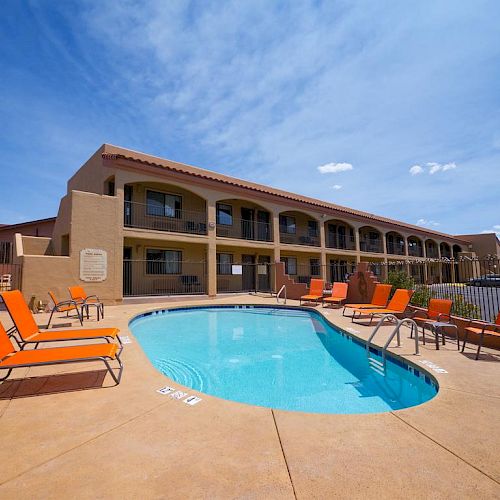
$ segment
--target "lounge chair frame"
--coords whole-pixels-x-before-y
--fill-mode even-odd
[[[123,364],[119,356],[121,351],[114,354],[119,366],[118,376],[114,373],[113,369],[108,362],[114,358],[108,357],[95,357],[55,361],[36,363],[28,363],[15,365],[11,365],[8,367],[0,367],[3,370],[7,370],[7,374],[3,377],[0,378],[0,382],[6,380],[10,375],[13,369],[17,368],[21,368],[43,366],[78,363],[81,362],[103,361],[109,373],[117,385],[120,383],[123,370]]]

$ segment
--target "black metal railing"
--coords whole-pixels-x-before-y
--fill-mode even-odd
[[[355,250],[356,246],[355,245],[355,240],[354,236],[349,236],[338,234],[333,234],[329,233],[331,234],[327,234],[326,241],[326,246],[329,248],[341,249],[350,250]]]
[[[361,237],[360,242],[360,251],[364,252],[377,253],[383,253],[383,249],[382,240],[377,238],[373,238]]]
[[[225,264],[218,264],[217,269],[217,293],[225,293],[262,292],[270,292],[274,291],[274,272],[275,268],[274,264],[268,263],[229,263]]]
[[[396,280],[416,290],[412,298],[412,305],[426,307],[430,298],[448,298],[453,300],[453,314],[462,317],[487,321],[494,321],[500,309],[500,262],[497,257],[491,258],[482,258],[436,259],[424,261],[390,261],[386,263],[378,262],[370,264],[371,270],[380,277],[381,281]],[[391,279],[391,273],[399,273],[399,277],[393,274]]]
[[[157,296],[203,294],[207,294],[207,266],[205,262],[189,262],[154,260],[123,260],[123,296]]]
[[[285,266],[285,273],[297,283],[303,283],[309,286],[311,279],[324,279],[325,283],[325,289],[330,289],[333,282],[347,282],[349,277],[354,271],[356,266],[355,262],[347,261],[341,261],[339,262],[329,263],[325,265],[317,264],[316,263],[291,265]]]
[[[307,228],[300,230],[299,227],[295,233],[280,232],[280,243],[285,244],[290,244],[312,246],[320,246],[320,239],[319,234],[315,234],[308,232]]]
[[[272,224],[265,222],[261,222],[254,220],[241,219],[233,217],[231,225],[221,224],[217,224],[216,233],[218,237],[227,237],[247,240],[264,241],[273,241],[272,232]]]
[[[0,291],[8,291],[10,290],[21,289],[21,278],[22,266],[19,264],[2,263],[4,264],[0,264]]]
[[[393,243],[387,242],[387,252],[388,254],[397,255],[405,255],[405,248],[404,243]]]
[[[408,245],[408,252],[409,256],[418,257],[423,257],[423,247],[421,246],[414,246]]]
[[[124,207],[124,227],[147,229],[162,231],[196,234],[207,234],[207,216],[205,212],[170,209],[151,207],[146,204],[126,201]]]

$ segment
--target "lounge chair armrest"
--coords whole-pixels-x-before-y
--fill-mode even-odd
[[[444,320],[445,319],[450,322],[451,322],[451,316],[449,314],[443,313],[439,313],[437,317],[437,321],[440,322]]]
[[[72,305],[76,307],[77,307],[78,304],[77,303],[75,300],[69,299],[71,300],[62,301],[57,303],[54,307],[56,307],[56,308],[61,306]]]
[[[409,316],[411,318],[427,318],[428,320],[429,316],[428,313],[425,311],[420,310],[416,310],[412,312],[411,312]],[[419,316],[422,315],[424,316]]]

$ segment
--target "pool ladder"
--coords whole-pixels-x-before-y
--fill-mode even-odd
[[[285,305],[287,300],[286,285],[282,285],[282,286],[278,292],[276,296],[276,299],[278,304],[280,303],[279,300],[280,296],[284,291],[284,303]]]
[[[408,325],[411,329],[411,337],[414,333],[415,343],[415,355],[419,355],[418,334],[418,326],[415,321],[409,318],[398,319],[394,314],[387,314],[382,316],[366,343],[366,350],[369,364],[374,370],[383,375],[385,374],[387,349],[396,335],[397,339],[398,348],[401,344],[400,337],[400,330],[403,325]],[[378,331],[383,324],[388,321],[392,322],[396,321],[396,325],[390,334],[385,344],[382,349],[382,362],[370,356],[370,349],[373,340]]]

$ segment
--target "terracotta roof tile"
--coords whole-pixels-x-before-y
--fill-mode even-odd
[[[316,199],[236,178],[212,171],[135,151],[126,149],[105,143],[102,155],[103,159],[112,160],[122,159],[156,167],[160,167],[168,170],[247,189],[306,204],[311,206],[334,211],[342,214],[353,215],[365,219],[397,226],[420,233],[428,234],[458,241],[462,243],[469,243],[468,241],[440,232],[384,217]]]

